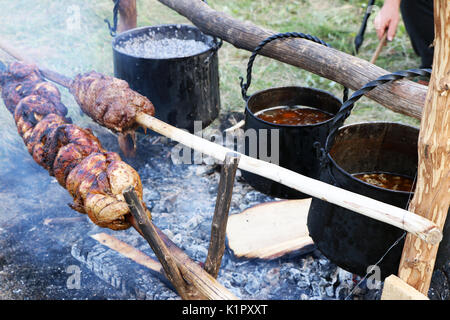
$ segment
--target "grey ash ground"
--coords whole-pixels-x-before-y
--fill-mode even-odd
[[[89,235],[101,232],[109,233],[155,258],[147,243],[133,230],[115,232],[97,227],[86,217],[70,209],[67,205],[71,200],[69,194],[43,169],[36,165],[26,151],[20,138],[12,133],[0,146],[0,200],[2,204],[0,215],[0,299],[153,299],[158,300],[179,299],[166,281],[156,274],[96,242]],[[139,171],[144,187],[144,199],[152,213],[155,224],[161,229],[194,260],[203,262],[206,257],[219,176],[219,167],[212,165],[174,165],[171,158],[171,151],[175,144],[160,137],[139,135],[139,156],[135,159],[125,159]],[[359,279],[333,264],[317,250],[307,255],[292,255],[270,261],[253,261],[236,259],[230,250],[226,250],[218,280],[238,297],[244,299],[291,299],[302,300],[345,299]],[[256,191],[243,181],[238,171],[232,200],[230,214],[235,214],[256,204],[274,199]],[[448,277],[450,268],[435,273],[434,299],[449,299]],[[379,299],[381,290],[369,290],[364,283],[352,293],[350,299]],[[115,137],[103,128],[92,126],[106,148],[118,152]],[[76,266],[81,272],[79,289],[69,289],[67,283],[70,275],[67,271],[70,266]],[[45,219],[58,217],[76,219],[56,224],[45,224]]]

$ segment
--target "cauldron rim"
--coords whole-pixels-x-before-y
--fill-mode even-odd
[[[128,30],[121,33],[112,39],[111,43],[114,51],[123,55],[137,59],[151,60],[156,61],[162,61],[160,60],[169,61],[178,61],[188,59],[199,56],[209,52],[215,48],[214,45],[210,45],[213,43],[214,39],[213,37],[207,34],[203,33],[200,29],[193,25],[187,24],[159,24],[161,25],[156,25],[139,27]],[[193,55],[185,56],[181,57],[165,58],[149,58],[135,55],[118,50],[116,47],[117,42],[123,38],[134,33],[139,33],[140,31],[147,30],[154,28],[169,27],[174,27],[172,26],[178,27],[176,26],[185,27],[197,31],[203,34],[211,43],[208,42],[204,42],[209,48]]]
[[[397,190],[388,189],[376,186],[372,184],[363,181],[354,177],[340,166],[337,163],[331,156],[329,151],[327,151],[327,158],[336,169],[341,173],[347,177],[358,183],[368,187],[376,190],[393,192],[399,194],[404,194],[412,196],[413,192]],[[379,121],[375,121],[371,122],[357,122],[350,124],[342,126],[338,129],[338,132],[349,127],[359,125],[375,124],[398,125],[418,130],[418,128],[411,125],[400,123],[395,122]],[[326,150],[332,150],[327,148],[329,144],[329,140],[327,137],[326,142]]]
[[[313,91],[320,92],[321,94],[325,94],[336,100],[341,106],[342,101],[334,95],[327,91],[320,89],[310,87],[298,86],[284,86],[282,87],[277,87],[265,89],[256,92],[251,95],[247,100],[245,106],[245,111],[248,112],[251,117],[257,121],[261,122],[270,126],[277,128],[281,127],[282,128],[288,128],[311,127],[317,127],[332,121],[336,115],[337,112],[333,114],[333,117],[325,121],[314,124],[288,125],[290,124],[277,124],[270,122],[264,120],[256,116],[250,109],[248,105],[251,98],[259,94],[271,91],[283,89],[307,89]]]

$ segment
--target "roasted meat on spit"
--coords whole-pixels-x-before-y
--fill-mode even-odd
[[[131,214],[122,193],[128,186],[133,186],[142,201],[142,185],[138,173],[123,161],[118,154],[104,150],[99,141],[90,130],[81,128],[75,125],[66,117],[68,109],[61,103],[59,91],[56,86],[44,80],[35,66],[13,61],[6,70],[0,72],[0,85],[2,89],[2,97],[8,110],[13,114],[19,134],[23,139],[29,152],[37,163],[49,171],[50,175],[55,176],[58,182],[69,191],[74,200],[72,208],[82,213],[86,213],[95,224],[115,230],[125,229],[131,226],[126,217]],[[132,130],[135,126],[133,116],[137,111],[131,111],[131,106],[121,110],[109,100],[108,90],[94,84],[97,79],[95,75],[92,82],[80,80],[74,82],[74,87],[79,94],[80,103],[86,106],[85,113],[93,103],[103,110],[96,113],[106,126],[123,130]],[[138,109],[153,112],[153,105],[136,97],[133,101]],[[104,105],[98,99],[88,100],[90,90],[95,90],[110,104]],[[102,83],[111,87],[113,84]],[[119,82],[118,86],[124,86]]]

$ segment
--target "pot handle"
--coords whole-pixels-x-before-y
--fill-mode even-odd
[[[260,42],[253,52],[249,59],[247,67],[247,81],[244,85],[243,81],[243,77],[239,77],[240,81],[241,91],[243,99],[246,101],[250,98],[247,94],[247,91],[251,83],[251,74],[253,63],[258,53],[264,46],[270,42],[278,39],[295,38],[300,38],[312,41],[323,45],[327,47],[332,47],[322,40],[314,36],[307,34],[295,32],[288,32],[286,33],[281,33],[275,34],[271,36]],[[346,101],[348,97],[348,88],[344,87],[343,101]]]
[[[336,114],[331,125],[330,131],[327,140],[326,145],[331,147],[332,143],[334,139],[338,129],[342,126],[344,122],[349,116],[355,104],[361,97],[375,88],[380,85],[386,84],[386,83],[406,78],[423,77],[431,77],[431,69],[410,69],[408,70],[398,71],[393,73],[384,75],[380,77],[375,80],[371,81],[366,84],[360,89],[354,92],[348,100],[343,103],[340,109]],[[330,150],[326,150],[327,154]]]
[[[112,27],[110,21],[106,18],[105,17],[104,21],[108,26],[109,31],[111,36],[114,37],[116,36],[118,20],[118,12],[119,8],[120,0],[116,0],[114,1],[113,14],[113,25]]]

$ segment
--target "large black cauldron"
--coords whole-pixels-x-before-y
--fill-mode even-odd
[[[362,94],[358,90],[343,106],[336,116],[336,121],[327,140],[321,161],[323,166],[320,176],[320,180],[350,191],[405,209],[413,195],[411,192],[389,190],[366,183],[352,176],[357,173],[378,172],[390,173],[413,178],[416,176],[418,159],[417,150],[419,129],[396,123],[360,123],[337,128],[349,114],[353,104]],[[390,247],[404,234],[403,230],[318,199],[313,197],[308,216],[308,227],[310,235],[321,252],[335,264],[353,273],[363,276],[368,272],[368,268],[373,265],[391,248],[379,265],[382,278],[397,273],[403,246],[404,238],[396,246]],[[450,259],[450,224],[448,218],[444,228],[444,238],[440,245],[435,267],[440,267]]]
[[[324,45],[328,46],[325,42],[315,37],[301,33],[281,33],[272,36],[262,41],[255,49],[249,60],[247,70],[247,83],[243,84],[241,78],[242,95],[246,102],[245,115],[245,131],[248,136],[254,137],[249,130],[256,130],[256,141],[245,140],[245,155],[263,160],[266,155],[269,160],[272,155],[260,151],[264,148],[269,153],[277,147],[272,145],[272,135],[278,135],[278,153],[279,157],[277,164],[281,166],[312,178],[318,178],[320,165],[316,157],[316,149],[313,144],[318,141],[324,144],[331,126],[332,119],[315,124],[305,125],[284,125],[271,123],[263,120],[255,115],[258,111],[277,106],[303,106],[312,107],[333,115],[339,110],[341,102],[338,98],[328,92],[316,89],[296,86],[272,88],[258,92],[249,97],[247,91],[251,82],[251,71],[254,59],[263,46],[270,42],[278,39],[293,38],[303,38]],[[278,183],[243,170],[242,175],[249,184],[259,191],[272,196],[282,198],[304,198],[309,196]],[[344,88],[344,100],[348,90]],[[267,134],[263,130],[267,130]]]
[[[196,27],[187,25],[159,25],[133,29],[122,33],[116,36],[113,41],[114,73],[116,77],[127,81],[132,89],[149,98],[155,106],[156,113],[155,117],[176,127],[186,129],[193,132],[194,126],[194,121],[201,121],[203,128],[207,126],[218,116],[220,108],[219,76],[218,67],[218,56],[217,51],[221,44],[214,38],[204,34]],[[183,57],[158,59],[144,58],[118,51],[117,46],[133,37],[138,37],[144,34],[150,34],[153,40],[169,39],[196,40],[207,44],[208,50],[191,56]]]

